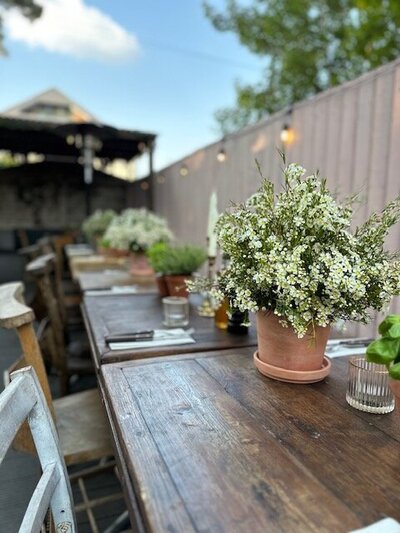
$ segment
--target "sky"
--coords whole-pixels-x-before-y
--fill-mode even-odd
[[[233,104],[235,99],[234,82],[238,79],[244,82],[256,82],[262,76],[262,61],[244,48],[233,34],[217,32],[204,15],[201,0],[37,0],[44,8],[44,15],[32,24],[13,10],[5,14],[5,45],[9,54],[7,58],[0,58],[0,111],[51,87],[56,87],[105,123],[119,127],[156,133],[158,137],[155,155],[155,168],[159,170],[195,150],[220,138],[213,115],[216,109]],[[209,0],[213,5],[224,8],[225,0]]]

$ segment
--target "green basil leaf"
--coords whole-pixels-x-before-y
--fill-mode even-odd
[[[379,326],[378,330],[381,335],[384,336],[392,326],[396,324],[400,324],[400,315],[388,315]]]
[[[389,368],[389,373],[390,375],[393,379],[400,380],[400,363],[397,363]]]
[[[390,327],[386,334],[390,337],[393,338],[400,338],[400,322],[399,324],[395,324]]]
[[[397,356],[399,352],[400,346],[400,339],[395,339],[386,338],[373,341],[368,347],[366,352],[368,361],[380,364],[387,364],[392,362]]]

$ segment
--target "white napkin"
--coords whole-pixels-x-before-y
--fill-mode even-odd
[[[163,330],[154,330],[154,335],[153,339],[140,341],[110,343],[109,346],[111,350],[123,350],[156,347],[163,346],[189,344],[196,343],[193,338],[188,332],[181,328],[175,328],[177,329]]]
[[[114,296],[120,294],[120,295],[127,294],[136,294],[138,291],[138,287],[134,285],[128,286],[114,286],[110,289],[98,289],[85,291],[85,296]]]
[[[354,530],[348,533],[400,533],[400,524],[395,520],[391,518],[386,518],[379,521],[364,528]]]
[[[343,345],[344,342],[349,341],[355,341],[354,337],[349,339],[333,339],[328,341],[326,350],[326,354],[330,359],[338,357],[353,355],[361,355],[365,354],[367,346],[361,346],[363,345],[355,346],[347,346]]]

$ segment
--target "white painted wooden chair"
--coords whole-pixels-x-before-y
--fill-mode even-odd
[[[0,426],[1,430],[0,449],[0,465],[3,460],[14,438],[22,424],[27,420],[35,445],[42,469],[42,475],[34,491],[19,530],[20,533],[40,533],[49,508],[56,532],[73,533],[77,531],[71,488],[62,451],[61,451],[55,426],[37,377],[32,367],[27,367],[12,373],[11,382],[0,396]]]
[[[8,383],[7,376],[17,370],[31,365],[35,370],[50,412],[53,417],[58,432],[61,450],[67,466],[82,465],[92,461],[101,461],[96,466],[87,467],[69,476],[70,482],[78,485],[83,501],[75,506],[75,513],[86,512],[93,533],[99,532],[93,509],[123,498],[122,492],[118,492],[93,499],[89,498],[84,481],[89,477],[111,469],[115,469],[115,461],[109,459],[113,457],[113,451],[108,424],[98,390],[94,389],[88,390],[53,400],[42,357],[40,346],[33,327],[34,315],[32,309],[26,306],[23,297],[23,284],[19,282],[0,285],[0,327],[15,329],[18,335],[23,353],[23,357],[16,361],[5,377]],[[35,446],[26,423],[22,425],[12,445],[16,450],[35,454]],[[2,429],[0,424],[0,441]]]

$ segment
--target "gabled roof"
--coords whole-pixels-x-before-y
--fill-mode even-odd
[[[76,123],[99,123],[96,117],[75,102],[70,99],[56,88],[52,88],[39,94],[0,113],[2,117],[24,120],[46,122],[50,122],[55,124]]]
[[[101,141],[100,148],[96,149],[96,156],[101,158],[129,160],[140,155],[145,151],[153,149],[156,135],[139,131],[118,129],[101,123],[92,115],[56,89],[50,89],[24,102],[10,108],[0,114],[0,150],[8,150],[14,153],[26,154],[31,152],[35,152],[47,156],[64,156],[77,157],[81,156],[81,147],[75,142],[79,137],[81,141],[86,135],[90,135]]]

